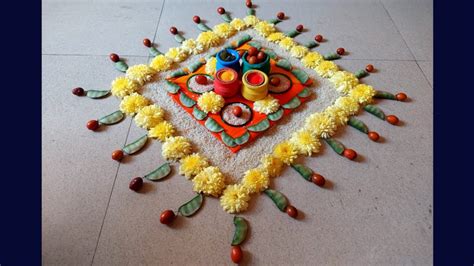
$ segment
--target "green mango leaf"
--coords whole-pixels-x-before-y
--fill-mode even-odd
[[[87,92],[86,90],[86,95],[88,98],[95,99],[103,98],[109,95],[110,94],[110,90],[88,90]]]
[[[396,96],[394,94],[384,91],[376,91],[376,95],[375,93],[374,98],[386,99],[395,100],[396,100]]]
[[[276,64],[276,66],[280,67],[288,71],[290,71],[292,67],[290,62],[288,60],[284,59],[280,59]]]
[[[230,23],[232,20],[229,14],[227,13],[225,13],[221,15],[221,17],[225,22]]]
[[[193,63],[188,66],[189,72],[190,73],[192,73],[199,69],[203,64],[204,66],[204,63],[199,60]]]
[[[281,109],[279,109],[275,112],[268,115],[267,114],[268,119],[270,119],[272,121],[277,121],[281,119],[284,113],[284,110],[280,108]]]
[[[277,18],[271,18],[273,19],[268,19],[267,22],[275,25],[281,22],[282,21]]]
[[[282,105],[283,108],[288,109],[294,109],[300,106],[301,104],[301,102],[298,97],[294,97],[293,99],[286,103],[287,104]]]
[[[118,61],[117,63],[116,61],[114,65],[116,69],[124,73],[127,71],[128,67],[128,66],[125,62],[121,61]]]
[[[329,53],[331,54],[324,55],[323,59],[324,57],[324,59],[329,61],[334,60],[340,59],[341,57],[336,53]]]
[[[208,26],[202,23],[198,23],[197,26],[200,31],[204,32],[208,31],[212,31],[212,29],[208,27]]]
[[[369,132],[368,128],[366,124],[360,120],[354,117],[350,117],[348,121],[348,124],[353,127],[362,132],[366,134]]]
[[[206,128],[212,132],[216,133],[220,132],[224,130],[213,118],[209,117],[206,121],[205,124]]]
[[[276,53],[275,53],[273,49],[267,49],[266,47],[265,52],[271,59],[276,59],[278,57]]]
[[[299,35],[301,33],[295,30],[291,30],[291,31],[285,33],[286,36],[293,38]]]
[[[171,72],[170,78],[173,78],[183,76],[188,74],[184,69],[180,69],[176,71],[172,73]]]
[[[259,51],[262,47],[262,46],[260,42],[256,41],[251,41],[247,44],[258,49]]]
[[[204,196],[201,194],[197,194],[194,198],[179,207],[178,212],[181,215],[185,217],[189,217],[196,213],[201,207],[204,199]]]
[[[193,107],[196,103],[196,102],[185,94],[186,93],[180,92],[180,100],[182,104],[186,107]]]
[[[382,120],[385,120],[385,115],[383,111],[379,108],[377,106],[368,104],[369,105],[364,106],[364,110],[365,110],[370,113],[379,118]]]
[[[135,141],[127,145],[122,149],[125,153],[130,155],[135,153],[142,149],[145,145],[147,143],[148,137],[146,134]]]
[[[251,40],[253,38],[250,35],[246,34],[245,34],[237,41],[237,45],[235,46],[239,47],[245,43]]]
[[[125,116],[123,112],[119,111],[116,111],[108,115],[98,119],[99,124],[110,125],[115,124],[121,121]]]
[[[312,40],[304,44],[304,46],[310,49],[314,48],[319,46],[320,45],[316,42]]]
[[[164,163],[163,165],[159,166],[159,167],[143,177],[145,178],[152,181],[157,181],[162,179],[169,175],[171,172],[171,168],[169,163]]]
[[[154,47],[153,46],[149,48],[150,52],[150,56],[151,55],[155,57],[159,55],[164,54],[162,53]]]
[[[238,145],[242,145],[248,142],[250,135],[250,134],[247,130],[243,135],[234,139],[234,142]]]
[[[311,91],[306,87],[299,93],[298,92],[298,96],[302,98],[305,98],[311,95]]]
[[[266,189],[264,192],[267,196],[271,198],[271,199],[276,205],[280,210],[280,211],[284,212],[286,208],[288,205],[288,201],[284,195],[280,192],[276,190],[270,189]]]
[[[337,153],[341,155],[343,152],[345,148],[343,144],[340,142],[336,140],[331,138],[326,138],[328,139],[324,139],[329,146]]]
[[[364,78],[365,77],[369,75],[368,72],[367,72],[364,70],[360,70],[356,72],[355,75],[358,79]]]
[[[303,84],[304,84],[308,81],[309,77],[309,75],[307,73],[300,69],[292,69],[291,71],[294,76]]]
[[[237,145],[232,137],[229,135],[224,131],[222,131],[221,134],[221,138],[225,145],[229,147],[233,147],[237,146]]]
[[[199,109],[195,106],[193,109],[193,116],[198,120],[202,120],[206,118],[207,117],[207,113],[204,112]]]
[[[185,41],[185,39],[182,35],[178,33],[179,34],[174,35],[174,37],[175,41],[181,44],[181,43]]]
[[[180,86],[176,84],[169,81],[166,81],[167,85],[165,88],[169,93],[175,94],[180,90]]]
[[[255,9],[251,8],[248,8],[247,13],[247,15],[255,15],[256,11],[255,13]]]
[[[297,171],[302,177],[308,181],[311,181],[313,173],[313,170],[310,168],[301,164],[292,164],[291,167]]]
[[[242,217],[235,216],[233,220],[234,226],[235,224],[235,229],[233,239],[231,245],[235,246],[239,245],[245,241],[247,234],[248,228],[248,224],[246,220]]]
[[[248,130],[252,132],[261,132],[266,130],[270,127],[270,123],[268,119],[266,117],[265,119],[256,124],[255,124],[251,126],[247,127]]]

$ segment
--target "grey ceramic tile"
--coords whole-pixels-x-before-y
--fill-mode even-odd
[[[382,0],[382,2],[385,7],[417,60],[433,60],[433,2],[429,0],[401,0]]]
[[[122,55],[130,55],[145,56],[149,53],[142,43],[143,38],[153,38],[158,21],[162,4],[162,0],[149,3],[122,2],[118,3],[86,3],[76,2],[72,3],[56,2],[43,3],[42,20],[42,54],[66,54],[107,55],[112,52]]]
[[[130,120],[126,120],[97,132],[92,132],[85,128],[86,122],[91,119],[96,119],[118,109],[118,101],[112,97],[100,100],[94,100],[84,97],[78,97],[71,94],[71,88],[78,86],[88,89],[108,89],[110,81],[119,74],[106,57],[62,56],[43,56],[42,105],[42,202],[43,209],[42,222],[42,232],[43,262],[47,265],[87,265],[91,262],[108,201],[118,164],[110,158],[111,151],[122,146],[129,128]],[[130,59],[130,62],[138,63],[141,59]]]
[[[433,62],[431,61],[418,61],[418,64],[424,73],[426,77],[432,86],[433,86]]]

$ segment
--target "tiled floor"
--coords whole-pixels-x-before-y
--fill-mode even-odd
[[[90,133],[84,126],[86,121],[117,110],[118,101],[112,98],[96,101],[74,97],[70,92],[71,87],[106,88],[117,74],[106,55],[115,51],[134,64],[147,61],[147,51],[140,42],[144,37],[155,39],[161,51],[175,45],[167,30],[173,24],[190,37],[199,33],[190,19],[194,14],[200,15],[210,26],[221,21],[214,10],[220,5],[233,12],[232,16],[244,16],[245,9],[242,3],[198,0],[131,2],[101,0],[65,2],[43,1],[43,264],[48,265],[128,265],[149,264],[170,265],[229,265],[229,240],[232,234],[232,216],[225,214],[216,200],[207,200],[204,208],[193,219],[181,219],[173,230],[162,226],[158,222],[160,210],[177,206],[191,196],[191,183],[175,175],[166,181],[146,186],[147,193],[130,193],[127,186],[131,176],[147,172],[161,163],[160,146],[154,141],[144,152],[119,165],[110,159],[110,152],[144,133],[127,120],[97,133]],[[303,182],[294,172],[287,170],[275,183],[303,213],[304,219],[296,221],[277,213],[271,202],[263,197],[253,201],[250,210],[244,214],[251,224],[250,237],[244,246],[246,264],[271,265],[370,265],[405,264],[432,265],[432,151],[432,95],[433,77],[432,2],[428,0],[360,0],[272,1],[254,0],[259,17],[268,18],[283,9],[291,18],[278,26],[284,30],[303,23],[310,31],[297,38],[303,41],[320,32],[329,40],[317,48],[324,53],[341,46],[349,52],[338,64],[347,69],[358,69],[371,62],[379,71],[365,79],[366,83],[388,91],[406,91],[412,100],[407,103],[384,101],[380,105],[386,112],[395,114],[403,120],[403,126],[394,127],[365,114],[361,116],[371,128],[378,131],[386,140],[381,144],[369,142],[366,137],[348,128],[339,138],[363,156],[362,162],[352,163],[330,152],[306,161],[335,184],[332,190],[322,190]]]

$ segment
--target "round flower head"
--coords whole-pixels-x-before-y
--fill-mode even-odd
[[[325,113],[316,113],[311,115],[306,119],[304,128],[312,132],[317,136],[323,138],[328,138],[335,133],[335,131],[337,127],[334,118],[329,115]]]
[[[290,53],[293,57],[300,58],[301,58],[307,54],[309,50],[307,47],[299,45],[295,46],[293,46],[290,51]]]
[[[267,38],[268,41],[273,42],[278,42],[287,36],[281,32],[274,32],[270,34],[269,34]]]
[[[321,144],[318,139],[314,134],[307,130],[303,129],[293,133],[291,138],[290,141],[295,147],[298,153],[303,155],[310,156],[314,153],[315,153],[319,152]]]
[[[141,85],[151,80],[152,80],[153,76],[156,72],[154,69],[144,64],[138,64],[140,65],[135,65],[128,68],[126,72],[126,77],[132,80]]]
[[[207,113],[209,112],[214,113],[218,113],[224,105],[225,103],[224,99],[222,96],[211,91],[212,92],[206,92],[201,95],[198,99],[198,105],[201,110]]]
[[[349,114],[347,111],[340,107],[336,105],[332,105],[325,109],[327,110],[323,111],[333,118],[337,126],[339,126],[346,125],[349,119]]]
[[[195,40],[200,44],[201,44],[204,49],[206,50],[212,47],[219,45],[221,40],[219,36],[213,32],[211,31],[206,31],[208,32],[203,32],[199,34],[198,38]]]
[[[215,26],[214,26],[213,30],[219,37],[224,38],[228,38],[232,36],[236,33],[236,29],[233,27],[228,23],[222,23]]]
[[[128,115],[133,115],[139,111],[142,108],[148,105],[149,104],[149,100],[143,96],[137,93],[133,93],[124,97],[122,100],[120,104],[120,110],[124,113]]]
[[[231,26],[235,28],[235,29],[239,31],[244,30],[247,26],[243,20],[238,18],[234,18],[230,23]]]
[[[175,133],[175,130],[172,124],[167,121],[162,121],[150,129],[148,135],[150,137],[155,138],[161,141],[164,141]]]
[[[279,104],[278,100],[274,98],[270,95],[267,95],[264,99],[260,100],[254,102],[254,110],[260,113],[267,114],[269,114],[277,111],[280,105]]]
[[[205,168],[195,176],[193,180],[193,190],[199,193],[203,193],[210,196],[218,197],[222,192],[225,187],[225,179],[223,175],[217,167],[210,166]]]
[[[216,72],[216,67],[217,59],[215,57],[211,57],[207,62],[205,66],[205,70],[207,74],[214,76]]]
[[[279,41],[279,43],[280,47],[281,47],[288,51],[294,46],[297,45],[291,37],[285,37]]]
[[[238,213],[244,211],[248,208],[248,202],[250,199],[249,193],[247,189],[241,185],[231,185],[227,186],[220,198],[220,203],[224,210],[229,213]]]
[[[349,72],[345,71],[337,71],[337,72],[333,74],[331,78],[329,79],[335,87],[335,89],[339,92],[343,94],[347,94],[352,89],[356,86],[357,86],[359,82],[356,76],[353,74]]]
[[[318,66],[321,61],[323,61],[323,56],[320,54],[316,52],[308,52],[301,60],[302,63],[305,67],[310,68],[314,68]]]
[[[117,97],[122,98],[132,93],[136,92],[139,88],[138,84],[132,80],[122,76],[123,77],[118,77],[114,80],[112,81],[111,88],[111,94]]]
[[[261,36],[266,37],[270,35],[272,33],[276,31],[273,24],[269,23],[265,21],[259,21],[254,27],[254,28]]]
[[[268,174],[264,169],[260,168],[256,168],[246,171],[242,180],[242,185],[249,190],[250,193],[253,193],[260,192],[268,188],[269,184],[269,178]]]
[[[244,18],[245,25],[246,24],[248,26],[252,26],[256,25],[259,21],[259,20],[256,16],[252,15],[249,15]]]
[[[179,174],[183,175],[188,179],[190,179],[196,175],[200,172],[205,168],[208,167],[208,162],[206,158],[197,153],[195,153],[185,157],[180,160]]]
[[[268,155],[263,156],[260,162],[261,162],[261,166],[269,175],[269,177],[275,177],[279,176],[282,170],[284,165],[282,161],[278,158],[270,154],[266,154]]]
[[[180,62],[184,61],[187,57],[188,55],[186,51],[179,47],[173,47],[168,50],[165,55],[166,57],[175,62]]]
[[[189,54],[194,54],[194,55],[202,53],[204,51],[204,47],[193,39],[187,39],[182,43],[181,48],[182,50]]]
[[[283,141],[275,146],[273,153],[273,156],[277,157],[279,159],[284,163],[289,165],[290,164],[297,158],[297,152],[296,148],[291,142],[287,141]]]
[[[177,137],[170,137],[166,139],[162,146],[162,156],[167,160],[177,160],[191,153],[192,148],[191,145],[188,140],[184,137],[180,136],[175,136]]]
[[[343,97],[340,97],[336,100],[334,105],[340,108],[349,115],[353,115],[357,113],[359,109],[359,105],[358,100],[352,98],[347,96]]]
[[[338,67],[337,66],[334,62],[330,61],[322,60],[315,68],[315,70],[318,74],[319,75],[324,78],[328,78],[338,71]]]
[[[171,68],[172,62],[172,61],[165,56],[163,55],[158,55],[151,61],[150,66],[152,68],[156,71],[166,71]]]
[[[163,120],[164,116],[164,112],[162,108],[158,106],[154,105],[150,105],[144,107],[139,110],[137,114],[134,118],[136,124],[140,127],[145,128],[143,129],[148,129],[155,126]]]
[[[349,97],[350,97],[356,100],[361,104],[370,103],[372,100],[372,98],[375,94],[376,93],[372,86],[364,84],[358,84],[354,89],[349,92]]]

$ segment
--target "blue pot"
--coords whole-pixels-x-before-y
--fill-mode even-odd
[[[270,57],[267,53],[265,61],[255,64],[251,64],[246,60],[247,54],[247,52],[244,53],[242,60],[242,74],[244,74],[249,70],[255,69],[263,72],[268,75],[269,75],[270,71]]]
[[[220,59],[220,55],[222,51],[218,52],[216,55],[217,62],[216,63],[216,72],[223,68],[230,68],[234,69],[237,73],[240,73],[240,65],[239,61],[240,57],[238,52],[235,50],[227,48],[226,51],[231,54],[235,56],[235,59],[232,61],[222,61],[224,60]]]

